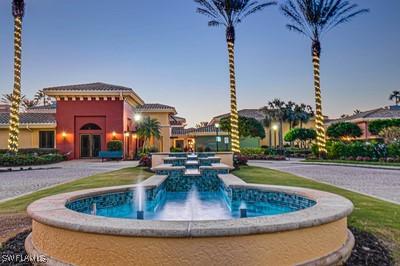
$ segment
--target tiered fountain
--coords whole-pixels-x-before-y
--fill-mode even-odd
[[[231,173],[233,159],[232,154],[196,153],[153,154],[153,170],[156,174],[138,185],[96,189],[62,194],[39,200],[29,206],[28,212],[33,219],[33,232],[26,242],[27,252],[32,255],[46,255],[50,264],[65,265],[200,265],[208,264],[233,265],[336,265],[345,261],[350,254],[355,241],[347,226],[347,218],[353,207],[350,201],[334,194],[314,190],[299,188],[248,184]]]

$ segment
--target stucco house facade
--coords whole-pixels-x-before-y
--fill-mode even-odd
[[[107,143],[112,140],[122,140],[123,146],[124,158],[132,158],[140,144],[135,132],[137,123],[134,118],[136,114],[155,118],[161,123],[161,138],[157,140],[152,140],[150,144],[157,147],[160,151],[165,152],[169,151],[170,147],[171,132],[170,117],[176,114],[175,108],[166,105],[146,103],[130,88],[102,83],[83,84],[53,87],[43,89],[46,95],[55,99],[55,104],[31,108],[21,114],[19,149],[40,148],[55,148],[72,159],[93,158],[98,156],[99,151],[106,150]],[[7,149],[8,125],[9,116],[8,112],[1,112],[0,117],[0,149]]]

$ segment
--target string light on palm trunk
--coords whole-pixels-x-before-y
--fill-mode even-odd
[[[18,150],[19,123],[20,122],[19,115],[19,111],[21,99],[21,66],[22,44],[22,16],[16,16],[14,20],[14,48],[15,52],[14,57],[14,88],[12,98],[12,102],[10,110],[8,150],[15,154]]]
[[[234,42],[228,40],[229,65],[230,77],[230,86],[231,108],[231,117],[230,121],[231,125],[231,139],[232,151],[239,154],[240,150],[239,129],[238,126],[239,120],[237,108],[236,89],[235,73],[234,56]]]
[[[326,147],[326,138],[324,124],[324,119],[322,111],[322,101],[320,83],[320,48],[319,44],[313,44],[313,55],[314,77],[315,96],[316,106],[316,115],[315,119],[317,135],[317,144],[319,151],[319,153],[324,154],[327,152]]]

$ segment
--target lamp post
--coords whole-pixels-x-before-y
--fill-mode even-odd
[[[274,132],[274,136],[275,148],[279,147],[278,146],[277,141],[277,135],[278,125],[274,124],[272,127],[272,128]]]
[[[218,123],[215,124],[216,132],[216,147],[218,153],[219,151],[219,132],[220,124]]]
[[[137,125],[142,119],[142,115],[139,113],[138,113],[134,115],[134,119],[136,128],[136,133],[137,131]],[[136,145],[135,150],[135,157],[139,156],[138,155],[138,148],[139,148],[138,146],[139,138],[137,134],[137,133],[134,135],[136,140],[135,141]]]
[[[124,134],[125,139],[126,143],[126,151],[125,156],[128,160],[129,158],[129,141],[130,133],[129,131],[125,131]]]

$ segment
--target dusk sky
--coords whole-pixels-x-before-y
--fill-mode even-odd
[[[115,0],[27,0],[23,29],[23,62],[22,83],[23,93],[30,97],[39,89],[50,86],[97,82],[103,82],[131,87],[148,103],[161,103],[175,106],[180,116],[186,117],[191,125],[201,121],[209,121],[212,117],[229,111],[229,93],[228,62],[224,28],[208,28],[207,18],[196,13],[196,4],[190,0],[157,0],[153,1]],[[390,105],[388,98],[391,91],[400,89],[400,31],[399,0],[355,0],[362,7],[370,8],[371,12],[333,30],[322,41],[322,52],[321,71],[324,113],[332,118],[345,113],[351,114],[355,109],[365,110]],[[275,98],[314,105],[310,40],[285,28],[286,19],[275,6],[249,17],[237,27],[236,60],[238,99],[239,108],[258,108]],[[11,93],[13,76],[13,19],[11,13],[11,0],[0,0],[0,94]]]

